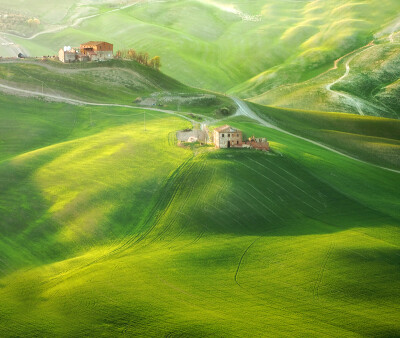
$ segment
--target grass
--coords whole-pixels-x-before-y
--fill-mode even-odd
[[[349,155],[368,162],[394,169],[400,169],[399,157],[400,149],[400,125],[399,120],[376,117],[371,117],[348,114],[299,110],[280,108],[265,106],[249,103],[250,107],[261,116],[283,129],[304,137],[321,142],[333,148],[341,151]]]
[[[90,102],[105,103],[114,103],[132,105],[137,98],[148,99],[152,102],[150,106],[167,109],[200,114],[207,116],[218,116],[221,108],[227,107],[231,115],[236,109],[231,99],[220,94],[192,88],[184,85],[161,72],[157,71],[133,61],[115,60],[98,63],[63,64],[55,61],[40,61],[30,60],[25,62],[0,63],[0,76],[6,84],[34,91],[39,93],[43,92],[47,94],[56,95]]]
[[[257,95],[250,99],[257,103],[289,108],[340,112],[358,114],[354,99],[358,101],[365,115],[378,116],[397,119],[399,104],[397,98],[398,90],[397,81],[400,74],[398,60],[399,49],[397,44],[389,42],[387,35],[385,36],[375,40],[375,45],[358,50],[340,60],[337,69],[333,69],[331,62],[328,69],[321,68],[322,75],[311,71],[297,83],[280,86],[267,91],[259,95],[255,92],[248,92],[247,95]],[[342,77],[346,71],[346,62],[351,68],[348,76],[332,86],[333,90],[349,94],[354,100],[344,99],[336,94],[326,90],[327,85]],[[247,96],[244,91],[241,96]]]
[[[106,40],[114,43],[117,49],[130,47],[148,52],[152,55],[160,55],[165,73],[188,85],[225,92],[240,93],[247,97],[257,95],[282,84],[297,82],[323,70],[325,66],[337,58],[369,42],[374,34],[393,22],[400,6],[395,0],[373,1],[361,3],[356,1],[318,2],[285,2],[274,0],[267,3],[260,0],[248,2],[241,1],[234,4],[235,9],[251,17],[259,16],[260,21],[247,21],[222,6],[229,5],[224,1],[205,1],[183,0],[185,1],[143,3],[123,10],[95,17],[75,27],[49,34],[41,35],[32,40],[14,39],[29,50],[31,55],[43,55],[54,54],[62,45],[76,45],[86,40]],[[91,5],[92,10],[97,13],[105,11],[104,5]],[[72,8],[65,18],[66,22],[79,7]]]
[[[400,198],[397,187],[398,175],[336,154],[278,131],[259,126],[242,117],[220,121],[242,129],[246,135],[266,136],[274,151],[269,154],[248,150],[187,149],[176,146],[174,131],[188,126],[188,121],[160,113],[148,113],[147,132],[143,130],[142,112],[120,108],[67,107],[58,103],[45,104],[30,99],[19,104],[25,115],[23,119],[1,105],[0,112],[19,127],[22,120],[43,132],[16,138],[15,133],[25,134],[24,129],[2,135],[3,145],[14,143],[13,149],[1,148],[0,212],[2,217],[0,253],[2,275],[0,279],[0,331],[2,336],[47,335],[55,336],[118,335],[258,336],[267,333],[271,335],[318,336],[333,335],[394,336],[400,333],[398,321],[399,303],[398,247]],[[56,111],[64,112],[48,122],[59,129],[52,136],[41,122]],[[353,121],[353,128],[359,128],[358,121]]]

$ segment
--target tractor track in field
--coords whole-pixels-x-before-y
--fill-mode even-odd
[[[75,268],[69,271],[68,275],[57,276],[47,281],[46,283],[53,283],[53,285],[57,285],[74,276],[74,275],[91,266],[106,260],[113,256],[122,252],[143,241],[155,228],[164,214],[164,211],[168,209],[175,197],[181,185],[176,178],[180,176],[181,170],[189,165],[193,165],[192,162],[193,157],[190,157],[181,164],[166,180],[163,187],[158,190],[161,192],[154,197],[155,203],[153,206],[135,228],[129,230],[137,230],[139,234],[132,235],[127,237],[122,241],[117,244],[115,248],[86,263]],[[152,225],[142,233],[140,233],[148,224]],[[63,280],[56,280],[59,278],[63,278]]]
[[[241,164],[257,174],[262,176],[266,179],[272,183],[279,189],[283,190],[287,195],[292,197],[298,201],[300,203],[304,204],[317,212],[320,212],[320,210],[311,205],[299,197],[293,194],[285,188],[283,187],[279,184],[275,182],[276,181],[263,174],[259,171],[250,166],[247,165],[243,163],[241,163]]]
[[[285,181],[292,186],[301,192],[306,196],[313,200],[319,204],[321,204],[321,201],[316,198],[309,193],[304,190],[296,184],[291,181],[285,177],[279,174],[279,173],[257,161],[249,157],[247,157],[248,160],[258,164],[260,166],[266,169],[272,173],[277,176],[281,179]]]
[[[315,299],[319,299],[319,290],[322,283],[323,277],[329,260],[332,254],[334,247],[334,243],[332,242],[329,247],[327,253],[326,253],[324,258],[319,272],[317,278],[316,282],[314,283],[313,292],[313,298]]]
[[[251,244],[249,244],[242,254],[239,260],[236,271],[235,270],[234,280],[237,285],[242,288],[238,281],[238,276],[240,268],[242,264],[244,258],[246,254],[249,250],[255,243],[255,242],[261,238],[261,237],[262,236],[258,237],[254,240],[253,240]]]
[[[370,163],[359,159],[341,152],[333,148],[319,142],[297,135],[290,132],[282,129],[275,125],[265,120],[252,111],[246,104],[245,102],[235,97],[231,97],[235,102],[239,108],[235,116],[244,116],[252,119],[264,126],[275,130],[310,143],[319,147],[360,163],[366,164],[370,166],[378,168],[395,173],[400,174],[400,170],[392,169]]]

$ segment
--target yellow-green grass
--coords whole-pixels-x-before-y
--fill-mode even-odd
[[[329,112],[334,111],[353,113],[359,113],[355,100],[357,101],[365,115],[380,116],[392,118],[398,118],[399,103],[398,96],[398,89],[396,83],[400,75],[399,50],[398,44],[389,42],[387,35],[383,40],[378,40],[376,45],[360,49],[340,60],[337,69],[332,69],[333,63],[329,63],[325,73],[321,74],[310,72],[310,78],[301,79],[296,83],[280,86],[264,92],[258,95],[259,90],[244,90],[239,94],[243,97],[249,97],[252,101],[257,103],[282,107],[299,109],[320,110]],[[345,74],[347,62],[351,68],[347,77],[333,85],[332,89],[353,97],[354,99],[349,99],[327,90],[326,86],[333,83]]]
[[[220,94],[189,87],[162,73],[133,61],[117,60],[95,63],[82,63],[66,64],[56,61],[42,61],[28,60],[30,61],[8,62],[0,63],[0,78],[2,82],[8,85],[36,92],[41,93],[81,100],[88,102],[105,103],[134,104],[137,98],[144,99],[149,98],[155,102],[151,106],[173,110],[177,110],[211,116],[219,116],[219,110],[224,107],[228,108],[230,114],[234,112],[236,108],[232,100]]]
[[[384,166],[388,168],[396,169],[400,169],[400,121],[395,119],[339,113],[298,110],[265,106],[252,103],[247,103],[257,114],[283,129],[294,133],[298,135],[322,142],[322,143],[356,158],[378,165]]]
[[[152,55],[161,55],[164,71],[184,83],[198,87],[222,91],[226,91],[235,87],[234,93],[247,92],[256,90],[259,94],[280,84],[296,82],[323,70],[337,58],[369,42],[377,31],[392,23],[400,7],[398,1],[392,0],[362,2],[344,0],[333,2],[285,2],[274,0],[267,3],[262,0],[248,2],[240,1],[233,4],[237,10],[252,17],[258,17],[261,21],[245,21],[241,16],[225,10],[220,5],[233,5],[224,1],[205,1],[183,0],[182,1],[150,2],[95,17],[83,22],[79,25],[57,32],[41,35],[31,40],[13,38],[15,42],[19,43],[29,50],[30,55],[42,55],[55,54],[59,47],[66,45],[76,45],[87,40],[105,40],[114,43],[116,49],[133,47],[137,50],[147,51]]]
[[[269,154],[250,150],[205,150],[197,154],[176,145],[173,131],[189,125],[178,117],[154,113],[148,116],[145,133],[141,113],[120,109],[92,109],[89,115],[79,112],[82,121],[68,141],[60,141],[34,151],[24,152],[1,163],[0,213],[2,217],[0,253],[2,276],[0,280],[0,331],[2,336],[80,336],[84,335],[187,336],[333,335],[348,336],[395,336],[399,334],[399,296],[398,253],[400,196],[398,191],[399,175],[349,159],[275,130],[259,126],[242,117],[224,121],[242,129],[246,135],[264,136],[270,139],[273,152]]]

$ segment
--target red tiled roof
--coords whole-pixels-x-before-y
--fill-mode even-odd
[[[80,45],[91,45],[96,46],[104,43],[108,43],[107,42],[101,41],[91,41],[87,42]]]

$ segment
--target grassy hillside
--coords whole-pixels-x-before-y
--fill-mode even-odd
[[[231,115],[235,110],[234,103],[228,98],[222,95],[189,87],[160,72],[133,61],[114,60],[98,63],[66,64],[50,60],[44,61],[30,60],[28,61],[8,61],[0,62],[0,83],[13,87],[17,87],[26,90],[90,102],[103,103],[113,103],[162,108],[187,112],[193,112],[208,116],[221,116],[220,108],[227,108],[227,113]]]
[[[394,0],[360,2],[353,0],[306,2],[284,2],[279,0],[263,1],[237,1],[233,4],[227,1],[181,0],[163,2],[149,1],[118,11],[110,12],[111,7],[104,3],[100,5],[87,4],[95,14],[102,13],[75,26],[28,40],[12,37],[13,41],[22,45],[33,55],[43,55],[54,54],[62,45],[76,45],[86,40],[106,40],[114,43],[117,49],[130,47],[148,52],[152,55],[161,55],[164,71],[182,82],[199,87],[223,91],[244,83],[232,91],[258,94],[282,84],[298,82],[326,70],[333,60],[369,42],[373,34],[392,24],[400,8],[400,4]],[[72,6],[63,21],[69,24],[69,17],[78,16],[76,7]]]
[[[305,137],[322,143],[347,154],[365,161],[390,168],[396,169],[400,168],[399,156],[400,152],[400,121],[396,119],[391,119],[376,117],[371,117],[348,114],[299,110],[272,107],[249,103],[250,107],[263,118],[284,130],[289,131],[297,135]]]
[[[223,121],[243,129],[246,135],[267,136],[274,151],[270,154],[247,150],[215,150],[208,148],[194,151],[176,146],[174,131],[190,124],[175,116],[150,111],[144,132],[143,112],[123,108],[79,107],[27,99],[15,108],[0,104],[0,116],[15,126],[14,132],[2,133],[0,172],[0,211],[2,218],[0,249],[1,272],[0,283],[0,331],[2,336],[29,335],[75,336],[88,335],[140,335],[243,336],[288,334],[297,336],[351,335],[396,336],[400,331],[398,322],[399,302],[398,247],[400,198],[397,187],[400,175],[349,159],[283,133],[256,125],[250,120],[239,118]],[[32,134],[26,133],[24,123],[33,125]],[[2,103],[11,99],[2,95]]]
[[[395,118],[399,118],[398,81],[400,74],[399,55],[400,51],[398,43],[396,43],[397,35],[393,35],[393,43],[386,34],[375,41],[374,45],[367,46],[351,53],[338,61],[336,69],[332,68],[324,73],[298,83],[276,87],[250,99],[254,102],[290,108],[311,109],[315,110],[348,112],[360,114],[360,109],[364,115],[381,116]],[[330,84],[334,85],[330,87],[335,91],[331,92],[326,88]],[[249,92],[240,94],[245,96],[253,94]],[[346,66],[350,68],[346,74]]]

